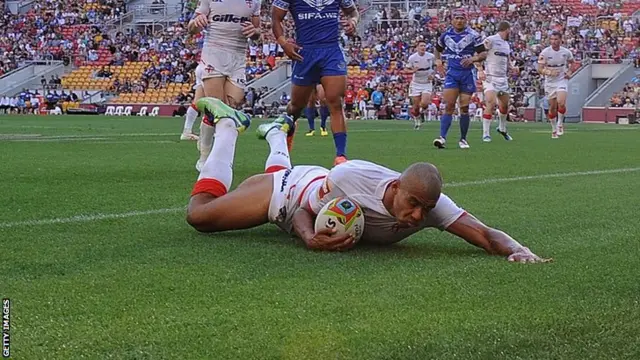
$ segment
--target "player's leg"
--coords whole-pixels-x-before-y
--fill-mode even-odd
[[[431,103],[432,95],[432,87],[428,87],[421,93],[420,110],[421,114],[420,115],[420,123],[424,122],[424,120],[428,115],[429,111],[429,107]]]
[[[321,126],[321,136],[328,136],[328,133],[326,129],[326,124],[327,120],[330,115],[330,111],[326,102],[326,95],[323,86],[319,83],[316,88],[317,99],[320,105],[319,110],[321,121],[320,128]]]
[[[199,172],[211,151],[213,144],[214,133],[215,129],[211,119],[204,116],[200,125],[200,138],[198,144],[200,153],[200,157],[196,164],[196,168]],[[202,87],[204,97],[215,98],[223,101],[226,99],[226,95],[224,91],[224,85],[226,81],[225,77],[219,74],[204,72]]]
[[[496,104],[497,96],[496,91],[490,83],[486,82],[483,85],[484,90],[485,102],[485,106],[482,117],[483,139],[484,142],[490,142],[491,140],[490,132],[494,111]]]
[[[566,108],[567,92],[560,90],[556,92],[557,94],[557,121],[557,134],[560,136],[564,134],[563,123],[566,112]]]
[[[548,93],[549,109],[548,114],[548,118],[551,125],[552,131],[552,138],[554,139],[558,138],[557,131],[557,122],[556,124],[557,116],[558,105],[557,98],[557,93],[554,89],[552,92]]]
[[[309,97],[307,104],[304,110],[304,114],[308,121],[309,130],[304,136],[313,136],[315,133],[315,126],[316,104],[316,93],[314,89]]]
[[[414,129],[418,131],[421,125],[420,116],[420,106],[421,96],[419,95],[413,95],[416,93],[410,93],[411,102],[412,104],[410,112],[410,114],[414,122]]]
[[[199,113],[195,104],[200,98],[204,97],[204,91],[202,85],[198,85],[195,89],[194,99],[191,104],[188,108],[185,117],[185,121],[182,134],[180,138],[182,140],[199,140],[198,136],[193,133],[193,127],[197,118]]]
[[[197,103],[198,109],[204,113],[207,120],[215,126],[215,140],[211,151],[203,165],[199,176],[193,190],[191,199],[188,207],[187,222],[200,232],[212,232],[247,228],[266,223],[268,219],[268,209],[271,197],[272,181],[270,176],[250,178],[232,192],[228,194],[233,178],[232,167],[234,162],[236,141],[239,133],[248,127],[248,118],[243,121],[232,116],[228,112],[228,106],[218,99],[212,98],[202,98]]]
[[[507,128],[507,122],[508,112],[509,108],[510,96],[508,92],[503,91],[503,92],[499,94],[497,103],[498,107],[499,115],[499,123],[497,131],[503,136],[505,140],[510,141],[513,139],[508,133]]]
[[[446,108],[441,116],[440,125],[440,137],[435,139],[433,142],[434,146],[438,148],[444,148],[446,143],[446,138],[453,119],[453,115],[455,111],[455,107],[459,93],[458,81],[452,74],[448,73],[445,77],[443,93],[443,100],[446,104]]]
[[[466,149],[470,147],[467,141],[467,136],[470,125],[469,105],[473,92],[461,92],[459,95],[459,109],[460,117],[459,119],[461,135],[459,143],[459,147],[462,149]]]
[[[346,123],[344,117],[342,101],[346,86],[346,76],[342,75],[336,75],[334,76],[324,76],[321,78],[321,82],[325,91],[325,100],[329,110],[331,118],[331,128],[333,135],[336,152],[335,165],[346,161],[347,131]]]
[[[304,58],[304,62],[294,61],[292,71],[291,99],[286,109],[286,116],[290,117],[295,123],[300,116],[317,84],[320,82],[320,75],[316,65],[319,60],[315,50],[303,48],[300,53]],[[293,145],[293,133],[287,137],[288,148],[290,152]],[[285,118],[280,118],[276,121],[284,122]]]
[[[295,123],[289,117],[284,123],[276,122],[268,123],[260,125],[257,130],[258,138],[266,140],[269,144],[270,148],[270,152],[265,165],[265,173],[271,173],[285,169],[291,169],[290,155],[287,146],[287,133],[295,131]]]

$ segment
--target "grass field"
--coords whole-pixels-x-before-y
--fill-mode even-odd
[[[547,126],[539,124],[509,125],[515,141],[508,143],[494,136],[493,144],[480,143],[480,125],[473,122],[468,152],[454,148],[438,151],[430,145],[437,131],[436,123],[414,132],[408,122],[352,122],[349,135],[349,156],[378,162],[400,171],[414,161],[431,161],[441,168],[447,186],[444,190],[459,204],[489,224],[505,230],[540,255],[555,258],[553,264],[519,265],[489,255],[437,229],[423,232],[388,248],[360,247],[346,253],[313,253],[272,226],[210,236],[199,234],[186,225],[184,209],[197,174],[193,166],[197,157],[194,142],[177,142],[182,118],[26,117],[0,117],[0,296],[11,298],[11,352],[14,359],[598,359],[640,359],[640,221],[640,129],[613,125],[568,125],[565,136],[551,141]],[[249,133],[238,138],[234,184],[262,169],[268,146]],[[332,139],[298,136],[292,157],[295,164],[331,165],[333,158]]]

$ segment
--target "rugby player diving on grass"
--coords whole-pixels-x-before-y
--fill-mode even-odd
[[[295,130],[295,124],[290,118],[260,125],[257,130],[259,138],[266,139],[270,147],[264,173],[249,177],[234,190],[230,191],[237,136],[248,127],[245,116],[216,98],[202,98],[197,103],[197,108],[215,123],[215,139],[212,151],[205,163],[192,192],[188,207],[187,222],[200,232],[215,232],[251,228],[271,222],[290,234],[298,235],[310,249],[337,251],[348,250],[356,244],[351,235],[337,235],[328,231],[314,233],[314,220],[318,211],[333,198],[347,196],[363,208],[365,224],[361,242],[384,244],[396,243],[425,228],[436,228],[447,231],[492,254],[504,256],[510,261],[535,263],[551,261],[539,257],[504,232],[487,226],[455,204],[447,195],[441,193],[442,179],[436,167],[428,163],[415,163],[401,173],[367,161],[352,160],[328,170],[319,166],[291,166],[286,140],[287,135]]]

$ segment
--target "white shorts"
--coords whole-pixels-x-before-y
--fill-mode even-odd
[[[269,221],[289,233],[293,233],[293,225],[292,220],[294,212],[301,206],[300,202],[306,192],[311,190],[313,183],[321,185],[323,180],[330,171],[326,169],[318,166],[296,166],[292,169],[282,170],[273,173],[273,189],[268,214]]]
[[[559,92],[563,92],[567,93],[568,91],[568,82],[567,78],[557,82],[545,82],[544,88],[545,94],[546,95],[548,99],[553,99],[557,98],[557,93]]]
[[[409,92],[409,96],[411,97],[415,97],[420,96],[424,93],[432,93],[433,91],[433,87],[432,83],[423,84],[412,82],[410,83]]]
[[[205,66],[201,63],[196,67],[195,72],[195,84],[193,87],[194,91],[195,90],[199,87],[202,86],[202,78],[204,71]]]
[[[510,89],[509,84],[507,78],[495,77],[488,76],[486,80],[482,82],[483,88],[484,93],[491,91],[495,92],[499,95],[504,94],[510,94]]]
[[[246,59],[244,53],[230,52],[220,49],[211,50],[209,49],[203,49],[201,57],[200,64],[203,65],[203,71],[202,80],[218,77],[227,77],[233,84],[239,88],[244,89],[246,84],[246,74],[245,70],[246,66]]]

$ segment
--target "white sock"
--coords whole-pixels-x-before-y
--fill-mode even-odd
[[[415,116],[417,117],[414,117],[414,125],[418,127],[420,126],[421,122],[419,116]]]
[[[200,159],[203,163],[207,159],[212,150],[215,127],[214,127],[203,122],[201,122],[199,142],[200,142]]]
[[[499,116],[499,127],[500,131],[505,132],[506,132],[507,118],[507,114],[504,114],[500,113]]]
[[[229,190],[233,179],[232,168],[234,159],[236,142],[238,135],[238,131],[233,120],[227,118],[223,118],[216,124],[215,139],[211,153],[205,162],[200,173],[198,180],[205,178],[210,179],[215,179],[219,181]]]
[[[265,170],[269,169],[269,168],[274,166],[279,167],[290,169],[292,168],[286,140],[286,135],[284,132],[274,129],[267,134],[266,139],[269,144],[270,148],[270,153],[266,161]]]
[[[563,125],[564,115],[565,114],[558,113],[557,124],[558,128],[559,127]]]
[[[490,131],[492,120],[490,119],[484,119],[484,117],[482,121],[483,133],[483,137],[490,136]]]
[[[556,132],[557,130],[556,118],[550,118],[549,120],[552,128],[552,132]]]
[[[189,106],[186,113],[184,126],[183,133],[192,133],[194,124],[196,119],[198,115],[198,111],[196,110],[191,106]]]

